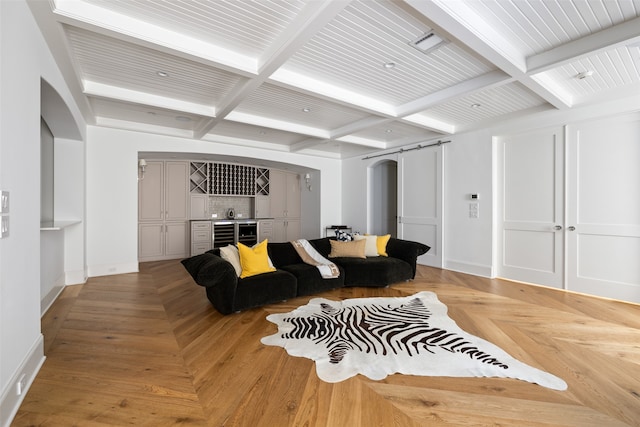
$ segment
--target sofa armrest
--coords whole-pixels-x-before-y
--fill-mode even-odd
[[[209,252],[180,261],[198,285],[207,288],[207,296],[216,309],[222,313],[227,314],[233,311],[238,282],[238,278],[234,268],[230,263],[218,256]]]
[[[406,261],[411,267],[413,271],[413,277],[415,277],[417,260],[418,256],[425,254],[431,248],[424,244],[417,242],[394,238],[392,236],[387,245],[387,254],[391,257],[397,258]]]

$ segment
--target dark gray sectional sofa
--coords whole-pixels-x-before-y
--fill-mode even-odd
[[[323,256],[336,264],[340,270],[340,276],[332,279],[323,279],[315,266],[304,263],[290,243],[268,243],[268,253],[276,271],[243,278],[238,277],[232,265],[221,257],[218,248],[184,260],[182,264],[191,275],[197,284],[206,288],[207,298],[220,313],[226,314],[281,301],[300,296],[310,295],[332,289],[351,286],[382,287],[415,278],[417,257],[427,252],[431,248],[421,243],[391,238],[386,247],[388,257],[351,258],[347,257],[327,258],[331,250],[330,238],[322,238],[308,241]]]

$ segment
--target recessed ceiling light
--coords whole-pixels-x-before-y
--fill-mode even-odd
[[[478,103],[474,103],[473,105],[472,103],[470,107],[473,108],[480,108],[481,106],[482,105]]]
[[[263,130],[260,130],[259,133],[261,135],[266,135],[267,132]]]
[[[177,116],[176,115],[175,120],[182,122],[187,122],[191,121],[191,118],[186,116]]]
[[[303,109],[302,107],[302,111],[306,113],[310,112],[311,110],[312,109],[308,107],[304,107]]]
[[[155,116],[156,114],[156,113],[152,111],[149,111],[146,113],[152,116]]]
[[[168,77],[169,75],[170,74],[164,71],[157,71],[156,74],[161,77]]]
[[[395,62],[385,62],[383,65],[384,68],[387,69],[391,69],[395,68],[396,64]]]
[[[385,129],[385,132],[387,133],[391,133],[394,131],[391,129]]]
[[[589,70],[577,74],[575,77],[581,80],[591,76],[593,75],[593,71]]]

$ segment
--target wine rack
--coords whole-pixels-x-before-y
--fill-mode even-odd
[[[196,194],[209,194],[209,162],[190,162],[190,192]]]
[[[255,196],[255,167],[251,166],[222,163],[211,163],[210,183],[211,182],[210,194],[217,195],[230,195]]]
[[[269,169],[265,168],[257,168],[253,166],[224,163],[198,162],[192,161],[190,164],[190,193],[195,194],[226,195],[248,196],[263,195],[269,195]]]
[[[269,169],[265,168],[256,168],[256,176],[255,185],[256,183],[255,194],[258,195],[269,195]]]

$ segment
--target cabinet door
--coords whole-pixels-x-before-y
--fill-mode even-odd
[[[188,199],[189,191],[188,182],[189,162],[166,162],[165,167],[165,220],[169,221],[188,220]]]
[[[286,237],[286,241],[291,241],[296,240],[300,238],[300,231],[301,229],[300,224],[300,220],[296,219],[288,219],[285,223]]]
[[[138,205],[139,211],[139,221],[162,221],[164,217],[164,198],[163,179],[164,175],[163,162],[148,161],[146,166],[144,178],[138,181],[139,189]]]
[[[139,225],[139,256],[140,260],[157,257],[161,257],[164,253],[164,224],[160,223],[143,223]]]
[[[209,219],[208,206],[209,196],[205,194],[193,195],[193,193],[190,197],[190,219]]]
[[[165,254],[168,258],[173,257],[177,258],[187,256],[188,252],[187,247],[187,222],[177,222],[175,223],[166,223],[165,228]]]
[[[273,221],[272,238],[268,241],[277,242],[287,242],[286,237],[285,220],[276,219]]]
[[[270,196],[260,195],[256,195],[255,200],[255,218],[272,218],[271,211],[271,201]]]
[[[286,184],[287,188],[286,195],[286,208],[287,210],[286,217],[299,218],[301,213],[301,202],[300,181],[300,177],[298,174],[288,173],[286,175]]]
[[[271,170],[270,179],[270,205],[271,215],[275,218],[280,218],[285,217],[287,208],[286,203],[287,200],[286,195],[287,184],[286,183],[286,176],[284,172],[280,171]]]

